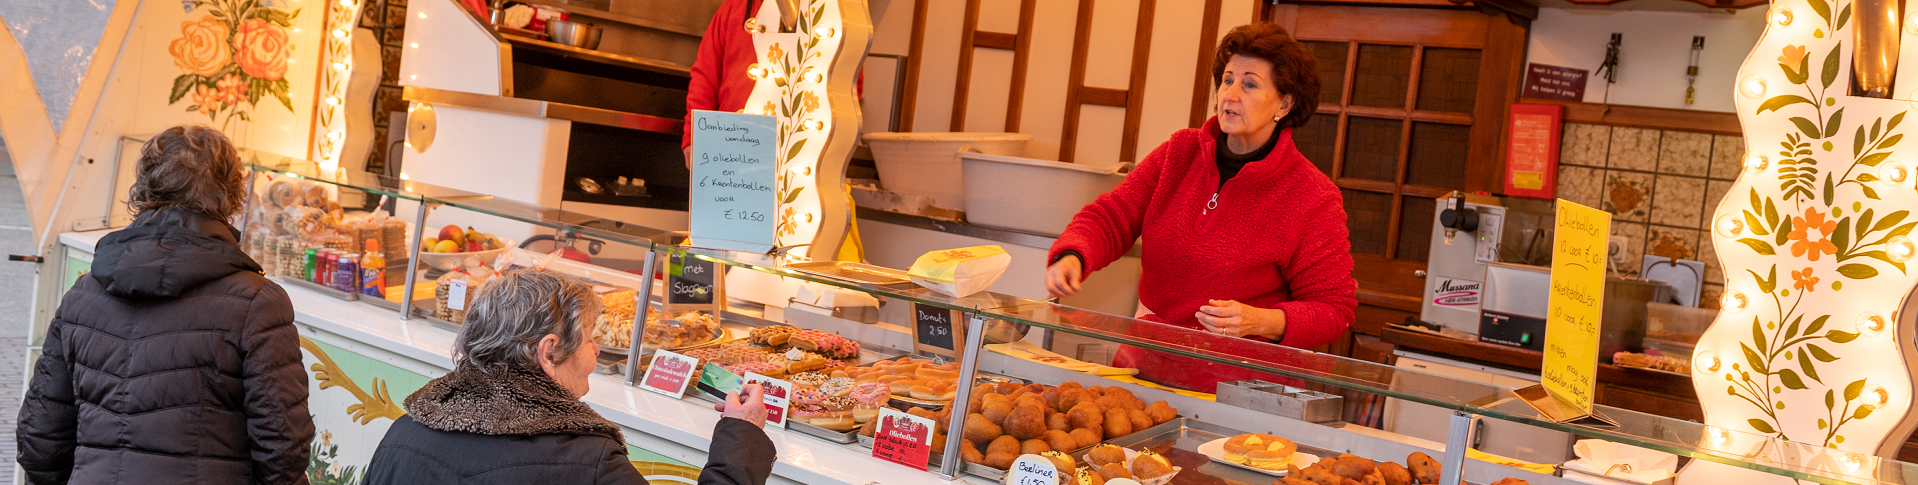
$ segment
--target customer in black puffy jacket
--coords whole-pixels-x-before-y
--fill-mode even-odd
[[[139,215],[129,227],[105,236],[96,247],[93,270],[66,294],[50,326],[18,419],[18,461],[32,484],[305,484],[313,426],[307,405],[308,391],[291,304],[284,290],[260,275],[261,267],[239,249],[236,230],[224,220],[243,209],[243,167],[233,147],[220,132],[201,126],[182,126],[162,131],[142,147],[130,200]]]
[[[510,270],[480,286],[453,347],[454,369],[406,398],[407,415],[395,421],[376,450],[365,475],[364,485],[600,484],[604,485],[648,483],[629,460],[621,429],[578,399],[587,393],[598,349],[591,340],[601,304],[591,285],[560,273],[544,270]],[[769,477],[777,454],[775,446],[762,430],[767,414],[759,387],[750,384],[715,408],[722,412],[714,427],[708,460],[697,481],[702,485],[763,485]]]

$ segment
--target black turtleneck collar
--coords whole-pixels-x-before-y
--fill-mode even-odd
[[[1216,136],[1217,153],[1215,157],[1219,174],[1219,184],[1221,188],[1229,180],[1237,175],[1247,164],[1263,160],[1273,151],[1280,136],[1280,130],[1275,128],[1264,144],[1257,149],[1249,153],[1239,154],[1234,153],[1228,148],[1227,135],[1220,131]]]

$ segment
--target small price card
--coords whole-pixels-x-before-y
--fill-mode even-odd
[[[931,443],[934,424],[930,419],[904,413],[888,407],[882,407],[879,417],[880,423],[875,431],[872,452],[873,457],[921,470],[926,470],[931,450]]]
[[[640,383],[641,388],[649,390],[678,399],[682,397],[699,363],[698,359],[669,351],[659,350],[655,354],[649,367]]]
[[[1058,483],[1060,471],[1055,469],[1049,460],[1038,455],[1026,454],[1018,457],[1009,473],[1011,474],[1006,484],[1011,485],[1054,485]]]
[[[767,424],[784,428],[786,423],[792,390],[792,386],[788,381],[772,378],[748,371],[743,378],[743,383],[758,384],[764,389],[764,403],[767,409]]]

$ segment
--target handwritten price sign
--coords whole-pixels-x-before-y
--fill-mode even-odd
[[[904,413],[888,407],[881,407],[881,412],[877,419],[881,420],[874,434],[873,457],[921,470],[927,470],[934,424],[930,419]]]
[[[691,214],[691,233],[699,246],[762,253],[771,249],[775,242],[776,221],[770,215],[778,208],[774,188],[777,184],[776,119],[770,116],[701,110],[693,112]]]
[[[1592,413],[1604,288],[1607,267],[1610,213],[1558,199],[1544,356],[1542,370],[1542,387],[1555,399],[1583,414]]]
[[[1027,454],[1020,456],[1009,471],[1012,479],[1006,482],[1010,485],[1053,485],[1058,484],[1060,471],[1055,469],[1049,460],[1037,455]]]

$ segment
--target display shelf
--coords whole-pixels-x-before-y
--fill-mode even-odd
[[[962,297],[946,295],[915,285],[870,285],[805,273],[785,267],[787,257],[689,246],[679,233],[412,181],[367,174],[324,173],[317,165],[284,158],[254,157],[253,168],[337,186],[340,191],[357,190],[413,202],[421,222],[444,217],[476,224],[489,230],[587,237],[602,241],[607,250],[594,258],[594,263],[555,262],[562,270],[604,283],[616,280],[648,296],[657,258],[686,255],[739,270],[758,272],[796,282],[866,293],[888,304],[919,304],[958,311],[980,328],[993,321],[1085,336],[1114,344],[1138,347],[1271,374],[1278,377],[1449,409],[1461,420],[1477,416],[1601,439],[1818,483],[1876,483],[1918,474],[1918,465],[1852,454],[1833,455],[1829,461],[1805,461],[1800,454],[1821,452],[1765,436],[1600,405],[1599,411],[1620,423],[1616,428],[1551,422],[1517,399],[1509,388],[1202,331],[989,292]],[[967,388],[960,391],[950,425],[956,430],[963,427]],[[975,332],[963,346],[967,355],[979,355],[982,338]],[[1460,454],[1446,454],[1446,463],[1465,464]],[[976,368],[964,366],[961,380],[976,374]],[[956,475],[958,464],[943,465],[940,469]],[[1344,433],[1336,428],[1320,428],[1329,433]],[[409,295],[418,283],[409,280]],[[1825,463],[1813,468],[1799,463]],[[635,327],[645,316],[635,315]],[[418,248],[408,257],[419,259]]]

